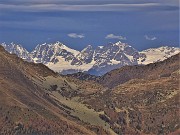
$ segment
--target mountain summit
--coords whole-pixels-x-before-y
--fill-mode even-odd
[[[51,69],[62,74],[66,74],[75,73],[80,71],[83,72],[87,72],[91,74],[100,75],[104,74],[114,69],[127,65],[137,65],[139,64],[144,65],[152,63],[166,59],[180,52],[179,48],[164,46],[157,48],[151,48],[140,52],[131,46],[126,43],[119,42],[115,43],[110,43],[104,46],[98,46],[97,48],[93,48],[90,44],[81,51],[78,51],[70,48],[62,43],[58,41],[54,43],[44,43],[36,46],[32,52],[29,52],[24,48],[20,45],[17,45],[13,43],[9,44],[2,43],[2,45],[8,52],[16,54],[21,58],[25,59],[26,61],[30,61],[36,63],[43,63]]]

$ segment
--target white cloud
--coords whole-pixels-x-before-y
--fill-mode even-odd
[[[157,39],[158,38],[154,36],[150,36],[146,35],[144,36],[146,40],[151,40],[152,41]]]
[[[23,4],[19,5],[13,4],[0,4],[0,9],[12,10],[19,11],[39,12],[46,11],[125,11],[146,10],[146,8],[150,8],[162,6],[157,3],[149,3],[131,4],[99,4],[85,5],[75,4],[77,5],[71,4],[72,5],[66,4],[48,3],[33,3],[31,4]]]
[[[69,33],[68,36],[72,38],[84,38],[85,37],[84,34],[71,33]]]
[[[92,1],[86,0],[37,0],[9,0],[1,0],[0,5],[0,9],[5,10],[3,9],[10,11],[23,11],[34,12],[53,11],[148,11],[171,10],[169,11],[174,10],[179,11],[179,0],[147,0],[135,0],[137,1],[131,0],[90,0]]]
[[[126,37],[124,37],[120,35],[109,34],[104,38],[109,39],[113,39],[126,40]]]

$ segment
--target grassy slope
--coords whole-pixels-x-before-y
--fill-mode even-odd
[[[55,100],[49,97],[47,93],[39,83],[45,79],[44,77],[51,75],[52,76],[57,77],[57,75],[46,67],[42,65],[30,63],[25,62],[18,58],[14,55],[11,55],[6,52],[0,47],[0,96],[1,96],[0,101],[0,134],[13,134],[17,133],[22,134],[41,134],[39,133],[46,134],[96,134],[78,123],[72,121],[64,117],[64,113],[54,101]]]

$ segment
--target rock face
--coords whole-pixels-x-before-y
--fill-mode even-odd
[[[114,44],[111,43],[103,47],[98,47],[95,51],[94,61],[96,61],[92,68],[89,71],[89,73],[94,74],[99,74],[101,75],[106,73],[114,69],[127,65],[137,65],[138,63],[138,59],[141,58],[145,58],[145,56],[141,54],[135,49],[129,45],[124,43],[118,42]]]
[[[80,64],[77,65],[79,65],[84,64],[82,63],[88,64],[92,62],[93,61],[94,51],[93,47],[90,45],[89,45],[81,51],[76,57]],[[73,63],[71,64],[75,64],[77,63]]]
[[[46,63],[51,63],[55,64],[59,62],[61,62],[60,59],[60,58],[64,60],[65,61],[70,62],[75,59],[75,57],[79,52],[75,50],[71,49],[67,47],[61,43],[59,42],[57,42],[53,44],[47,44],[45,43],[41,45],[37,45],[35,49],[30,53],[30,56],[33,58],[34,62],[39,63],[48,64]]]
[[[4,42],[2,45],[8,52],[16,54],[25,60],[37,63],[43,63],[51,69],[62,74],[67,74],[80,72],[87,72],[91,74],[98,75],[102,75],[112,70],[123,66],[130,65],[134,65],[143,64],[141,65],[152,63],[166,59],[180,52],[179,48],[165,46],[158,48],[153,48],[140,52],[131,46],[125,43],[121,43],[120,41],[116,43],[110,43],[104,46],[99,46],[96,48],[94,48],[90,45],[89,45],[81,51],[78,51],[70,48],[58,41],[59,42],[49,44],[45,43],[40,45],[37,45],[33,51],[29,52],[24,48],[20,45],[13,44],[7,45]]]

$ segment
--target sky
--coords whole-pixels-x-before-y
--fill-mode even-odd
[[[13,42],[24,46],[28,51],[32,51],[37,44],[48,43],[52,43],[59,41],[74,49],[81,50],[89,44],[95,47],[101,45],[105,45],[112,41],[113,43],[120,41],[129,44],[140,51],[149,48],[157,47],[165,45],[172,46],[179,46],[179,0],[0,0],[0,43],[4,42],[9,43]]]

